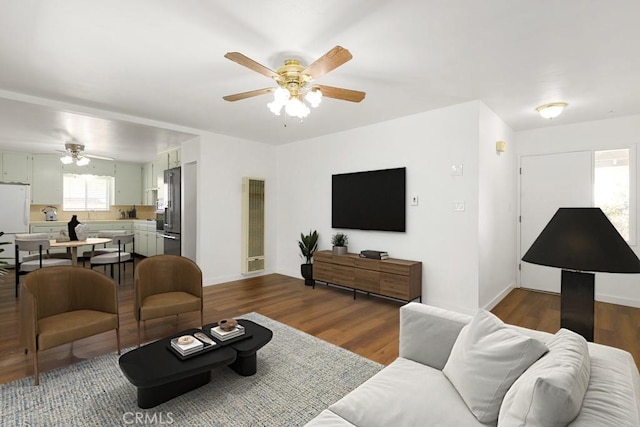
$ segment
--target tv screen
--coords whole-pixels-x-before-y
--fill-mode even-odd
[[[406,176],[406,168],[389,169],[332,175],[332,228],[405,232],[405,219],[406,203],[405,198]]]

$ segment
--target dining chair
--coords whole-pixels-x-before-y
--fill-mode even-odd
[[[90,266],[93,270],[93,266],[100,265],[105,266],[110,264],[110,269],[111,277],[114,278],[114,265],[118,265],[118,284],[121,284],[121,266],[130,261],[133,265],[133,270],[135,273],[135,259],[134,255],[135,249],[135,240],[133,234],[114,235],[112,242],[117,245],[117,251],[100,253],[91,257],[90,260]],[[129,251],[127,251],[127,245],[129,245]]]
[[[100,255],[106,253],[115,252],[119,251],[117,247],[107,247],[106,243],[101,247],[96,247],[96,245],[92,245],[91,251],[86,251],[82,253],[83,262],[83,266],[85,266],[85,261],[96,255]],[[126,230],[99,230],[97,236],[99,238],[107,238],[114,239],[112,238],[119,235],[130,234]]]
[[[67,258],[54,258],[48,253],[50,246],[50,242],[46,234],[40,234],[27,236],[23,234],[16,235],[15,244],[15,296],[18,297],[18,292],[20,276],[41,268],[55,266],[71,265],[72,261]]]

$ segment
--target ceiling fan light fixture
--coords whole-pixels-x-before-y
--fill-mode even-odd
[[[304,98],[313,108],[317,108],[320,104],[322,100],[322,92],[318,89],[313,89],[308,92],[307,93]]]
[[[60,160],[64,165],[69,164],[73,163],[73,159],[72,156],[68,155],[65,155],[60,158]]]
[[[291,97],[285,106],[285,110],[288,115],[292,117],[296,117],[302,119],[308,116],[310,112],[309,107],[297,98]]]
[[[77,159],[76,164],[78,166],[84,166],[89,164],[90,163],[90,159],[87,157],[81,157]]]
[[[548,119],[552,119],[558,117],[569,104],[562,102],[553,102],[555,103],[550,103],[542,105],[536,108],[536,110],[543,118]]]

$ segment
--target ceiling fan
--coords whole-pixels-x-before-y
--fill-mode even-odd
[[[58,152],[65,153],[65,156],[62,156],[60,160],[64,164],[69,164],[74,163],[79,166],[84,166],[90,163],[90,158],[100,159],[105,160],[113,161],[114,159],[109,157],[99,156],[87,154],[83,154],[85,146],[74,142],[66,142],[65,145],[65,151],[58,150]]]
[[[232,102],[273,92],[275,100],[267,105],[275,115],[279,115],[283,107],[287,114],[294,117],[303,118],[309,114],[310,110],[305,101],[314,108],[318,106],[323,96],[335,99],[353,102],[359,102],[363,100],[366,92],[315,84],[311,85],[312,82],[352,59],[351,53],[346,49],[340,46],[336,46],[310,65],[305,67],[297,59],[288,59],[284,61],[284,65],[274,71],[262,65],[238,52],[228,52],[225,57],[252,70],[271,78],[279,85],[275,88],[266,88],[224,96],[224,100]]]

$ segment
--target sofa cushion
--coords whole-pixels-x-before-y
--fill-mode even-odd
[[[480,309],[468,325],[464,327],[457,338],[443,372],[451,382],[473,414],[483,423],[496,423],[503,398],[515,380],[534,362],[547,351],[547,347],[538,340],[522,334],[507,326],[493,314]]]
[[[325,408],[320,414],[304,426],[306,427],[355,427],[355,426],[329,410]]]
[[[500,411],[498,425],[511,426],[520,425],[533,426],[565,426],[576,417],[580,410],[589,381],[591,366],[586,340],[581,336],[569,330],[561,328],[547,344],[549,352],[537,361],[518,378],[506,394]]]
[[[466,406],[454,388],[440,370],[400,357],[350,393],[329,407],[331,411],[352,424],[361,427],[420,426],[482,426]]]
[[[623,427],[640,426],[640,378],[636,364],[632,356],[628,352],[615,348],[593,343],[588,343],[588,347],[591,361],[591,374],[588,388],[582,403],[581,413],[568,425],[572,427]]]

